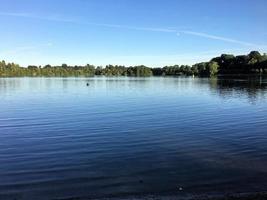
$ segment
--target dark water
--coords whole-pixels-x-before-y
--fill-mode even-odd
[[[267,190],[267,80],[227,80],[188,78],[11,78],[9,79],[0,79],[0,199],[61,199],[75,197],[90,198],[131,195],[160,194],[192,195],[214,193],[254,192]],[[91,86],[86,86],[87,81]],[[180,186],[183,190],[179,191]]]

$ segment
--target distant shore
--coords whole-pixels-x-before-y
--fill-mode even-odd
[[[187,65],[176,65],[160,67],[149,67],[142,65],[127,67],[123,65],[108,65],[104,67],[100,66],[89,65],[89,64],[82,66],[77,65],[71,66],[64,64],[57,66],[46,65],[42,66],[30,65],[26,68],[13,63],[7,63],[4,61],[0,62],[0,77],[72,77],[70,76],[79,77],[77,76],[90,77],[99,75],[108,76],[121,76],[138,77],[161,76],[188,76],[211,77],[218,75],[244,74],[249,75],[260,75],[267,74],[267,54],[261,54],[257,51],[253,51],[246,55],[235,56],[230,54],[222,54],[221,56],[213,58],[207,62],[197,63],[191,66]]]
[[[153,195],[146,195],[142,196],[142,195],[131,196],[119,197],[103,198],[95,199],[96,200],[266,200],[267,198],[267,192],[262,192],[260,193],[244,193],[236,194],[216,195],[207,195],[203,194],[199,195]]]

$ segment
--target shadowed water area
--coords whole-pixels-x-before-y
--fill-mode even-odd
[[[122,197],[130,195],[165,194],[179,195],[220,194],[266,191],[267,185],[267,80],[263,78],[251,79],[234,79],[166,78],[162,77],[144,78],[109,78],[100,77],[96,78],[0,78],[0,199],[61,199],[76,198],[85,199],[107,197]]]

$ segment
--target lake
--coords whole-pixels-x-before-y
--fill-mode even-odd
[[[99,77],[95,78],[0,78],[0,199],[69,199],[73,198],[88,199],[107,197],[124,197],[137,195],[170,195],[185,196],[229,194],[266,191],[267,185],[267,79],[221,79],[163,77],[141,78],[113,77],[109,78]]]

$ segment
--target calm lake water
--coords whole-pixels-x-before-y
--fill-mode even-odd
[[[0,78],[0,199],[65,199],[77,197],[87,199],[113,196],[118,197],[130,195],[163,194],[188,195],[267,191],[267,79],[235,80],[184,78],[100,78]],[[87,88],[86,83],[91,83]],[[180,186],[183,190],[179,191]]]

